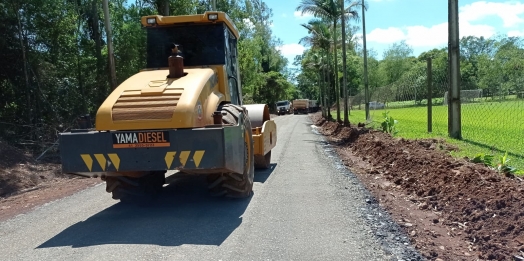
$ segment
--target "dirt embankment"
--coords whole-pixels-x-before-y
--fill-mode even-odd
[[[57,160],[48,160],[44,162],[35,162],[33,155],[11,146],[0,140],[0,221],[28,211],[34,207],[72,194],[85,188],[92,186],[101,182],[99,179],[89,179],[77,177],[61,173],[61,167]]]
[[[514,256],[524,256],[524,202],[521,198],[524,191],[524,182],[519,178],[498,173],[480,164],[475,164],[463,159],[457,159],[450,156],[449,151],[458,149],[441,140],[435,139],[408,140],[397,138],[382,132],[354,126],[344,127],[321,118],[320,114],[314,114],[313,120],[330,142],[337,145],[337,151],[345,163],[359,178],[374,195],[380,203],[405,230],[414,246],[429,260],[520,260]]]

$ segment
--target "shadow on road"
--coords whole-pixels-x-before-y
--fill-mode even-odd
[[[153,204],[147,207],[139,207],[132,205],[118,203],[90,217],[86,220],[76,223],[42,244],[36,248],[46,248],[64,246],[70,246],[74,248],[108,244],[150,244],[164,246],[177,246],[185,244],[210,245],[221,245],[224,241],[242,222],[241,216],[252,198],[242,199],[214,198],[209,195],[205,176],[183,176],[173,180],[168,186],[164,187],[160,198]]]
[[[255,182],[264,183],[274,171],[277,165],[276,163],[272,163],[269,168],[264,170],[260,169],[255,169],[254,183]]]

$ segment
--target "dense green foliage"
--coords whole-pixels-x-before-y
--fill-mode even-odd
[[[0,0],[0,30],[2,37],[0,41],[0,101],[0,138],[11,140],[54,141],[57,133],[71,127],[78,115],[87,114],[94,116],[98,107],[112,90],[108,62],[108,48],[101,0],[44,0],[14,1]],[[288,82],[287,60],[275,48],[281,43],[273,37],[270,29],[272,10],[262,0],[216,0],[216,8],[227,13],[239,29],[241,37],[238,44],[242,89],[245,103],[260,102],[272,105],[279,100],[293,98],[295,87]],[[153,14],[174,15],[202,13],[207,10],[211,10],[210,1],[205,0],[110,0],[109,5],[117,84],[145,67],[146,34],[139,21],[142,16]]]
[[[433,98],[442,98],[447,90],[448,86],[447,48],[435,49],[422,53],[417,57],[413,56],[413,49],[402,40],[390,46],[383,54],[382,60],[378,60],[376,53],[372,50],[368,50],[368,69],[369,85],[371,100],[388,104],[403,101],[410,101],[414,104],[422,104],[427,98],[427,58],[432,59]],[[524,43],[521,38],[498,36],[488,40],[481,37],[468,36],[461,39],[461,90],[482,90],[482,97],[489,97],[504,100],[513,95],[519,98],[524,98]],[[352,40],[348,42],[347,65],[346,72],[348,76],[347,86],[341,88],[348,88],[352,106],[364,104],[363,63],[363,53],[354,34],[355,29],[349,32],[347,38]],[[318,73],[320,66],[312,66],[318,61],[316,57],[325,53],[325,49],[319,48],[310,48],[294,62],[302,67],[301,74],[297,76],[299,91],[307,93],[311,92],[324,83],[319,78]],[[317,25],[323,21],[317,20],[309,21],[309,27],[330,27],[327,22]],[[317,38],[321,35],[310,29],[310,34],[304,38],[304,42],[314,42],[309,38]],[[333,71],[334,64],[320,65]],[[328,91],[331,102],[336,98],[332,91]],[[330,71],[328,75],[340,75],[344,72],[339,70],[336,74]],[[343,64],[340,55],[336,60],[338,64]],[[333,44],[326,44],[329,48],[334,48]],[[334,91],[335,87],[332,83],[330,88]],[[321,46],[318,44],[311,44],[312,46]]]

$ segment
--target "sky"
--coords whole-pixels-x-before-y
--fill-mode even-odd
[[[367,0],[368,8],[366,12],[366,28],[367,48],[374,51],[377,59],[382,59],[383,52],[393,44],[404,40],[413,48],[413,55],[417,56],[421,53],[436,48],[441,48],[447,46],[448,34],[447,30],[448,10],[448,1],[444,0]],[[509,0],[489,0],[485,1],[465,0],[459,0],[459,31],[460,37],[471,35],[479,37],[483,36],[487,38],[500,34],[511,36],[524,36],[524,0],[513,1]],[[273,12],[272,23],[272,31],[274,36],[282,41],[282,45],[278,47],[281,52],[288,60],[291,68],[295,56],[303,53],[307,47],[299,44],[300,39],[307,35],[307,30],[300,25],[309,21],[313,16],[303,16],[295,10],[301,0],[263,0]],[[362,22],[352,22],[361,28],[358,34],[362,35]]]

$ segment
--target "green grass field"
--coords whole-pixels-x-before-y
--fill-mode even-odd
[[[507,151],[510,159],[509,165],[519,168],[524,170],[524,101],[493,102],[486,101],[481,103],[462,104],[461,108],[462,114],[461,119],[463,140],[457,140],[449,138],[447,133],[448,107],[440,105],[433,107],[433,133],[427,133],[427,107],[398,108],[386,109],[391,117],[398,121],[396,128],[398,132],[396,136],[412,139],[423,138],[444,138],[448,142],[459,147],[461,151],[451,153],[455,156],[460,157],[466,156],[472,158],[479,153],[496,155],[496,159]],[[350,115],[350,123],[365,122],[365,110],[351,110]],[[383,110],[371,110],[370,114],[372,121],[371,125],[378,128],[383,119]],[[332,115],[336,119],[336,111],[332,111]]]

